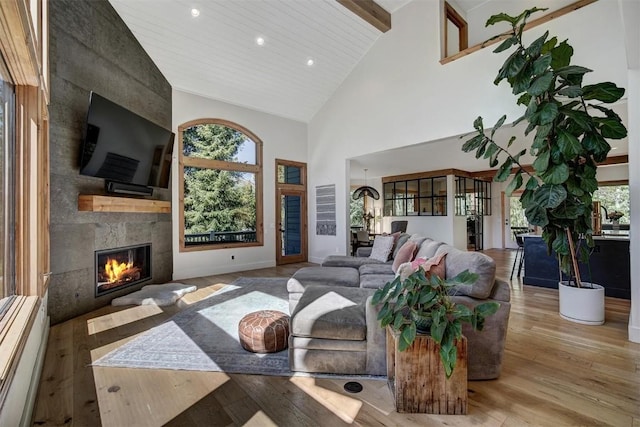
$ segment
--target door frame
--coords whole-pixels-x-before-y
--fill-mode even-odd
[[[307,168],[307,163],[279,159],[275,159],[275,212],[276,224],[275,233],[276,265],[280,265],[299,262],[306,262],[308,259],[308,233],[307,180],[306,172]],[[301,234],[301,249],[300,254],[283,256],[281,234],[282,227],[280,215],[281,213],[281,199],[283,195],[291,195],[300,196],[301,200],[301,222],[300,226]],[[282,183],[278,181],[278,166],[291,166],[300,168],[301,172],[301,184]]]
[[[501,191],[501,224],[502,246],[503,249],[507,249],[506,242],[506,235],[505,230],[507,225],[506,222],[508,219],[510,228],[511,230],[510,215],[510,210],[508,214],[506,211],[507,205],[506,201],[507,197],[505,191]],[[511,197],[519,197],[523,192],[523,190],[519,190],[512,193]],[[508,248],[511,249],[516,249],[514,248]]]

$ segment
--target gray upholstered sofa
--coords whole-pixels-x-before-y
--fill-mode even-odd
[[[329,256],[321,266],[302,269],[289,279],[288,286],[291,311],[291,320],[289,344],[289,356],[290,366],[293,371],[353,374],[386,375],[386,349],[385,330],[380,327],[377,319],[378,307],[371,305],[371,296],[376,289],[383,286],[394,277],[390,262],[371,261],[365,257]],[[495,262],[488,256],[478,252],[462,251],[444,243],[426,239],[420,245],[416,256],[431,257],[446,253],[445,265],[447,277],[453,277],[465,269],[480,274],[477,282],[471,286],[459,286],[452,300],[472,307],[485,301],[496,301],[501,304],[498,312],[486,319],[484,331],[474,331],[469,325],[463,325],[463,333],[467,338],[468,362],[468,379],[479,380],[498,378],[501,368],[510,310],[510,288],[507,282],[495,278]]]

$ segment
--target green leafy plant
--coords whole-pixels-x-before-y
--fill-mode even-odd
[[[480,303],[472,310],[465,305],[454,303],[450,295],[456,285],[471,285],[477,280],[478,275],[465,270],[453,278],[445,280],[434,274],[427,276],[421,267],[405,278],[398,276],[373,294],[372,304],[383,304],[377,317],[382,327],[389,326],[400,334],[398,342],[398,351],[404,351],[412,345],[418,332],[418,324],[422,323],[427,329],[423,332],[430,335],[440,347],[440,356],[445,370],[446,378],[450,377],[456,364],[457,354],[456,340],[462,337],[462,322],[470,323],[477,330],[482,330],[485,318],[498,310],[499,304],[495,302]]]
[[[570,63],[574,48],[565,41],[560,42],[546,32],[526,47],[521,37],[530,14],[547,9],[534,8],[526,10],[516,17],[502,13],[490,17],[485,26],[506,22],[512,27],[506,38],[493,52],[498,53],[514,48],[500,69],[494,81],[496,85],[505,79],[510,85],[518,104],[526,107],[524,114],[515,121],[514,125],[524,121],[528,123],[524,134],[536,133],[528,151],[535,157],[531,170],[524,167],[519,160],[527,151],[526,148],[513,155],[508,150],[516,139],[513,135],[503,147],[494,138],[496,131],[505,123],[506,115],[500,118],[489,134],[485,131],[482,116],[474,120],[475,136],[465,142],[462,148],[465,152],[475,151],[476,158],[487,158],[491,167],[500,165],[494,177],[494,181],[506,181],[513,175],[506,189],[508,195],[525,186],[520,199],[529,223],[543,228],[542,238],[546,242],[549,254],[553,250],[557,253],[561,270],[580,287],[581,283],[577,259],[588,262],[589,250],[593,245],[591,221],[592,211],[592,197],[598,186],[596,175],[597,163],[605,160],[611,148],[606,139],[622,139],[628,134],[620,118],[614,111],[601,105],[619,101],[625,90],[610,82],[583,85],[583,76],[593,70]]]

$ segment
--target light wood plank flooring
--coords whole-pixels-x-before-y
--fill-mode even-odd
[[[365,390],[356,395],[343,391],[344,381],[307,378],[289,378],[249,375],[228,375],[223,373],[90,367],[92,361],[140,333],[162,322],[179,310],[241,276],[264,277],[289,276],[303,264],[187,280],[200,288],[197,292],[187,295],[178,305],[170,307],[105,307],[51,328],[45,363],[34,414],[34,426],[226,426],[230,425],[329,426],[347,425],[378,426],[445,426],[602,425],[640,427],[640,345],[626,340],[630,301],[606,298],[606,325],[597,327],[579,325],[561,319],[557,313],[557,291],[522,285],[519,280],[512,280],[512,306],[502,374],[498,380],[469,382],[469,412],[467,416],[443,416],[396,413],[387,384],[381,381],[362,381]],[[487,250],[497,262],[499,277],[508,278],[515,250]]]

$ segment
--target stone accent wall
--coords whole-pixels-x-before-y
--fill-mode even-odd
[[[95,298],[94,250],[146,243],[152,243],[152,281],[144,284],[166,282],[172,279],[171,214],[79,212],[77,208],[78,194],[103,194],[105,180],[79,175],[78,157],[89,104],[89,92],[93,91],[170,130],[172,123],[171,86],[164,77],[107,0],[78,1],[74,0],[50,0],[50,39],[51,99],[50,103],[51,223],[51,262],[52,274],[49,288],[48,309],[53,325],[108,304],[112,298],[138,290],[142,284]],[[171,200],[170,190],[155,188],[154,199]]]

